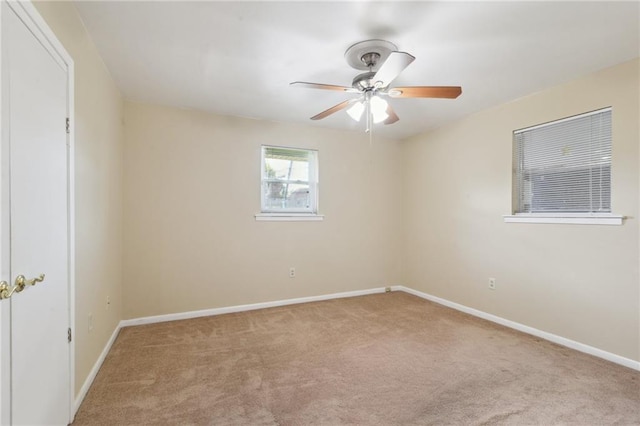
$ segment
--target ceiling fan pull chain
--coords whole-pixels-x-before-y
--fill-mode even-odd
[[[366,92],[365,100],[366,104],[366,131],[367,133],[368,131],[371,136],[372,123],[371,110],[371,92]]]
[[[368,133],[369,133],[369,139],[370,151],[372,148],[372,144],[373,130],[373,126],[370,126]],[[371,121],[371,118],[369,118],[369,121]]]

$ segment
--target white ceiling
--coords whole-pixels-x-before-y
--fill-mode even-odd
[[[640,56],[640,2],[370,2],[271,2],[170,1],[158,2],[75,1],[75,5],[113,77],[127,99],[204,110],[222,114],[345,129],[364,130],[342,110],[319,122],[308,118],[354,95],[346,93],[289,87],[291,81],[305,81],[350,86],[354,76],[361,72],[349,67],[343,57],[344,51],[355,42],[373,38],[388,40],[417,58],[391,86],[432,85],[461,85],[464,93],[457,99],[394,99],[390,101],[401,120],[394,124],[376,127],[375,132],[388,137],[404,138],[483,109],[506,102],[609,66]]]

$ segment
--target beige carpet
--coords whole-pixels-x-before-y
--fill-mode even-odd
[[[406,425],[467,425],[494,424],[535,425],[572,424],[579,425],[640,424],[640,373],[434,304],[406,293],[397,292],[126,328],[121,331],[76,417],[75,425]]]

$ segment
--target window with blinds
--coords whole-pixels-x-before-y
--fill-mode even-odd
[[[513,162],[514,170],[514,214],[549,213],[611,213],[611,107],[600,110],[520,130],[514,132]]]
[[[317,151],[313,150],[299,149],[268,146],[262,146],[262,171],[261,212],[266,213],[317,213]]]

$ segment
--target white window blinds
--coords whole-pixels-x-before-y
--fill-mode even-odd
[[[514,213],[611,213],[611,107],[596,111],[521,130],[514,132],[513,162],[514,166]]]

